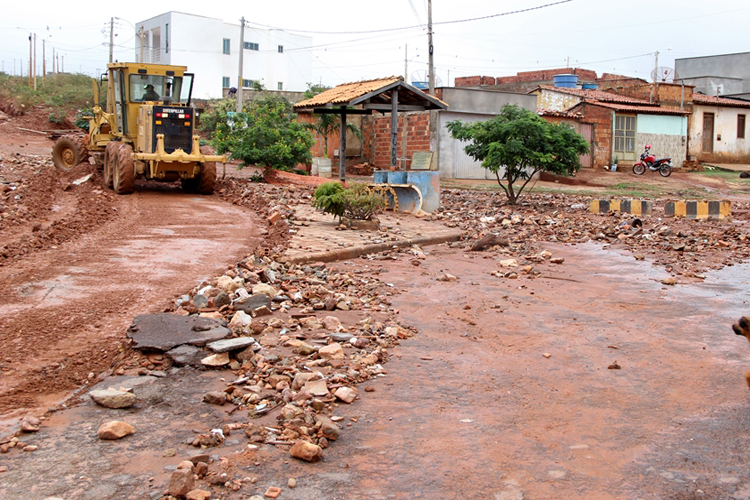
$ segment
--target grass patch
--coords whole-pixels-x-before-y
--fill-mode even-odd
[[[28,77],[13,76],[0,72],[0,106],[6,109],[10,114],[22,114],[28,109],[38,106],[47,106],[53,109],[50,115],[52,121],[57,121],[62,116],[66,116],[73,113],[78,109],[92,106],[94,97],[91,77],[80,74],[65,74],[49,76],[45,79],[37,77],[37,91],[29,86]]]
[[[729,184],[737,186],[750,186],[750,178],[745,179],[739,178],[740,172],[722,170],[718,169],[708,170],[700,172],[695,172],[688,174],[688,175],[697,179],[704,177],[721,180]]]

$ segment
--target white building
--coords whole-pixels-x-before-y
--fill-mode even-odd
[[[240,23],[232,24],[218,19],[171,11],[136,24],[136,61],[141,62],[188,66],[188,72],[195,74],[192,97],[202,99],[222,97],[224,89],[238,86],[238,79],[240,44]],[[312,81],[312,38],[292,34],[279,30],[270,30],[245,27],[243,55],[243,88],[252,88],[256,82],[270,90],[303,91],[307,89],[307,83]]]

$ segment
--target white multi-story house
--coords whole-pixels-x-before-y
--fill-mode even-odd
[[[189,72],[194,74],[193,97],[201,99],[221,97],[226,89],[239,86],[239,55],[241,49],[243,56],[243,88],[253,88],[256,82],[269,90],[304,91],[312,80],[312,38],[288,33],[281,30],[244,27],[244,48],[240,49],[240,21],[235,24],[218,19],[171,11],[136,24],[136,61],[187,66]]]

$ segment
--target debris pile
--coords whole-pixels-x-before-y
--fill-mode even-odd
[[[491,248],[510,257],[531,257],[540,253],[546,242],[576,243],[597,242],[609,244],[612,248],[633,252],[639,260],[650,254],[654,263],[665,267],[668,272],[687,277],[703,278],[706,271],[734,264],[750,257],[750,232],[747,227],[749,203],[733,203],[733,220],[665,218],[656,213],[650,217],[635,218],[632,214],[613,212],[606,214],[591,214],[588,210],[592,197],[561,194],[526,194],[522,205],[506,206],[503,193],[451,190],[443,190],[441,197],[441,208],[428,218],[451,227],[457,227],[467,231],[467,240],[453,245],[477,250]]]

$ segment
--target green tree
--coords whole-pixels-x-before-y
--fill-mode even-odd
[[[315,84],[308,82],[307,84],[308,88],[303,95],[303,99],[306,100],[311,98],[319,94],[324,91],[328,90],[332,88],[321,84]]]
[[[314,122],[305,124],[305,127],[319,135],[322,136],[324,143],[324,157],[328,158],[328,139],[329,135],[333,134],[340,130],[340,115],[332,114],[324,113],[326,114],[316,114]],[[353,123],[347,122],[346,126],[348,130],[352,132],[358,139],[362,140],[362,134],[360,129]]]
[[[212,137],[212,144],[219,154],[229,153],[231,158],[242,160],[242,166],[254,165],[284,170],[292,170],[298,163],[309,163],[311,159],[310,149],[314,143],[312,135],[302,124],[298,123],[291,104],[284,97],[264,96],[251,102],[247,107],[247,111],[226,117],[223,121],[219,121]]]
[[[481,161],[483,167],[495,173],[498,183],[507,195],[509,205],[515,205],[534,174],[543,171],[565,176],[572,175],[580,169],[579,155],[589,152],[589,146],[585,139],[568,125],[549,123],[536,114],[515,105],[505,105],[498,115],[487,121],[466,124],[457,120],[448,123],[447,127],[453,137],[460,140],[471,142],[463,150],[476,161]],[[515,185],[517,181],[523,181],[520,186]]]

